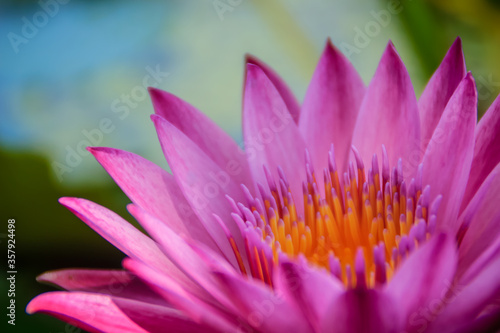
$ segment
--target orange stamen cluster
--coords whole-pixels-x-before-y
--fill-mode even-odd
[[[365,286],[372,287],[386,282],[403,259],[416,247],[426,240],[433,231],[440,197],[429,206],[429,186],[422,190],[421,179],[421,165],[415,179],[407,186],[403,179],[401,159],[390,173],[386,151],[383,147],[382,175],[380,173],[376,155],[374,155],[371,168],[365,173],[363,162],[354,147],[355,163],[351,161],[347,172],[340,178],[335,164],[333,146],[329,155],[329,168],[323,172],[323,184],[319,185],[306,152],[307,181],[303,183],[303,210],[298,211],[296,202],[283,172],[279,170],[279,187],[266,169],[269,191],[259,184],[262,200],[255,198],[244,188],[248,205],[232,203],[235,210],[233,217],[243,231],[247,256],[251,275],[271,285],[272,264],[278,263],[281,252],[291,257],[304,256],[311,263],[326,268],[347,286]],[[243,274],[246,273],[245,265],[233,239],[229,238]],[[259,240],[267,246],[259,246]]]

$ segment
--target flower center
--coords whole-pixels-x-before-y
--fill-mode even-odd
[[[349,163],[348,171],[341,178],[335,165],[333,146],[329,154],[329,168],[323,172],[322,192],[306,151],[306,179],[303,183],[303,203],[295,200],[283,171],[279,169],[277,183],[266,168],[267,188],[259,184],[260,197],[254,198],[243,185],[248,205],[232,203],[235,211],[233,217],[243,231],[251,275],[271,285],[272,264],[276,264],[280,259],[280,253],[284,253],[290,257],[303,256],[311,263],[327,269],[348,287],[362,286],[371,287],[383,284],[391,278],[394,271],[406,256],[428,238],[435,227],[437,210],[441,199],[439,195],[430,205],[430,186],[422,187],[422,165],[419,166],[416,177],[407,184],[403,178],[401,158],[391,172],[384,146],[382,157],[382,173],[380,173],[377,156],[373,154],[372,167],[366,171],[357,150],[352,148],[356,160]],[[265,242],[273,253],[267,253],[265,247],[259,247],[248,230],[254,230],[259,238]],[[247,273],[239,252],[233,241],[229,238],[243,274]],[[297,204],[303,205],[303,214],[298,213]]]

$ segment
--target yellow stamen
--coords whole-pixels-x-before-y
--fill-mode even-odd
[[[373,173],[367,176],[363,168],[357,168],[355,172],[351,165],[349,173],[340,178],[336,170],[324,174],[324,187],[318,186],[314,172],[308,171],[308,182],[304,183],[303,209],[297,209],[287,181],[280,179],[279,191],[274,184],[270,185],[270,195],[262,200],[265,212],[252,205],[251,210],[258,212],[266,228],[259,231],[263,238],[270,246],[272,257],[267,257],[264,250],[252,244],[245,237],[245,249],[251,263],[245,267],[243,258],[233,238],[229,238],[230,244],[235,254],[239,268],[246,275],[249,266],[253,276],[272,286],[271,269],[269,265],[278,263],[280,251],[292,257],[302,255],[316,265],[335,270],[347,286],[354,286],[360,283],[372,287],[381,281],[389,280],[402,259],[400,245],[415,241],[415,247],[422,245],[409,236],[411,228],[417,224],[421,218],[426,222],[429,215],[428,207],[420,207],[423,216],[415,219],[418,197],[423,194],[420,188],[415,189],[414,194],[410,194],[399,180],[386,179],[378,173]],[[362,264],[355,262],[355,252],[359,258],[361,249],[363,256]],[[385,259],[375,258],[375,252],[382,254]],[[330,267],[332,257],[339,266]],[[318,188],[325,188],[324,198],[319,192]],[[363,273],[365,281],[356,281]],[[387,183],[382,185],[381,178]]]

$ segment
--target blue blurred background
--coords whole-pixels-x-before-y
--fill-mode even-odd
[[[396,0],[384,1],[338,0],[332,1],[238,0],[130,1],[26,0],[22,1],[3,1],[0,7],[0,110],[1,221],[0,238],[2,249],[6,253],[7,218],[16,218],[17,309],[16,328],[8,326],[6,332],[77,332],[72,327],[44,315],[27,316],[24,311],[27,302],[39,293],[54,289],[37,283],[34,277],[46,270],[68,267],[119,267],[123,256],[57,203],[60,196],[85,197],[113,209],[132,222],[125,209],[128,200],[94,159],[82,150],[86,145],[109,146],[137,153],[168,169],[149,116],[153,111],[149,99],[144,93],[144,83],[172,92],[199,108],[239,141],[241,136],[240,116],[244,55],[250,53],[264,60],[281,74],[301,100],[327,37],[347,54],[367,84],[388,40],[393,41],[409,70],[417,96],[455,38],[461,35],[468,68],[475,77],[479,92],[479,113],[483,113],[500,91],[500,8],[499,1],[426,1]],[[5,272],[2,268],[0,284],[4,300]]]

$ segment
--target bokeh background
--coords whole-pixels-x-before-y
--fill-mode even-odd
[[[40,293],[54,288],[36,283],[35,276],[47,270],[69,267],[119,267],[124,256],[56,202],[60,196],[85,197],[110,208],[132,221],[124,207],[129,201],[95,160],[81,149],[86,145],[110,146],[135,152],[168,169],[148,115],[154,111],[142,88],[144,77],[157,72],[154,84],[185,99],[207,114],[237,140],[241,140],[240,111],[242,90],[244,55],[251,52],[278,70],[301,100],[327,37],[346,53],[367,84],[389,39],[393,41],[409,70],[417,96],[455,38],[461,36],[468,68],[475,77],[479,93],[479,110],[480,116],[500,91],[500,1],[485,0],[413,1],[409,0],[371,1],[351,0],[321,1],[263,0],[95,1],[61,0],[22,1],[3,1],[0,6],[0,181],[1,199],[0,244],[2,249],[0,278],[2,309],[7,305],[5,272],[7,219],[16,218],[17,310],[16,327],[7,326],[5,313],[1,313],[3,332],[79,332],[74,328],[45,315],[27,316],[24,311],[27,302]],[[104,118],[113,125],[108,132],[94,136]],[[395,6],[398,13],[388,11]]]

